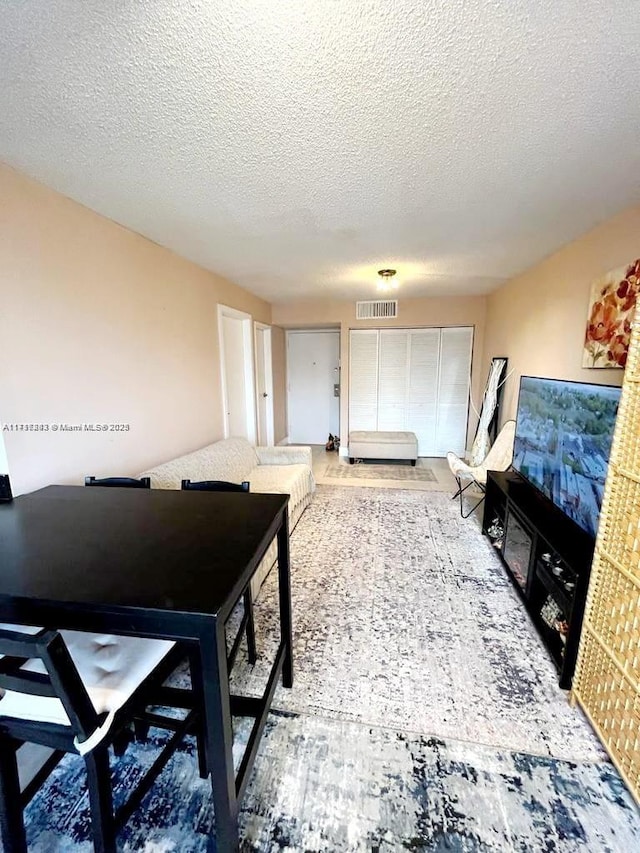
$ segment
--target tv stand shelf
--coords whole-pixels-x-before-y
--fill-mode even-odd
[[[585,531],[517,473],[489,471],[487,481],[482,530],[496,548],[506,569],[559,672],[560,687],[570,689],[576,661],[594,546],[594,538]]]

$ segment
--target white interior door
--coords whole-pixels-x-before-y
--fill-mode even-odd
[[[247,438],[253,444],[256,440],[256,415],[254,389],[254,377],[252,333],[252,321],[250,315],[219,305],[219,327],[224,429],[225,437],[236,436]]]
[[[419,456],[444,456],[450,449],[461,455],[465,450],[473,331],[471,327],[452,328],[352,330],[350,334],[349,430],[411,431],[417,435]]]
[[[350,334],[349,375],[349,431],[377,431],[378,403],[378,372],[379,338],[378,330],[352,330]],[[346,435],[342,441],[346,446]]]
[[[407,412],[407,429],[414,432],[418,440],[418,452],[420,456],[436,456],[436,438],[438,391],[438,373],[441,329],[435,328],[431,329],[413,330],[409,331],[410,345],[410,363],[408,377]]]
[[[378,431],[403,431],[407,429],[407,396],[409,353],[409,333],[405,330],[381,330],[380,336],[378,391]]]
[[[440,364],[438,390],[438,417],[436,437],[436,455],[443,456],[450,450],[459,455],[464,455],[466,444],[470,375],[472,353],[473,329],[469,327],[443,328],[441,333]]]
[[[273,380],[271,346],[271,331],[269,327],[256,324],[255,331],[256,377],[256,393],[258,444],[262,446],[270,446],[274,444],[273,413]]]
[[[339,381],[339,364],[340,336],[338,331],[288,331],[287,337],[288,405],[288,431],[290,443],[299,444],[325,444],[329,434],[339,434],[339,398],[334,393],[334,387]]]

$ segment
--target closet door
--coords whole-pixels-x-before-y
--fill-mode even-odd
[[[438,391],[438,372],[441,330],[437,328],[430,329],[414,330],[409,331],[409,362],[406,419],[406,429],[415,433],[418,440],[418,452],[420,456],[436,456],[436,438]]]
[[[463,455],[466,439],[473,328],[468,327],[450,328],[361,330],[352,330],[350,334],[350,361],[349,430],[413,431],[417,436],[419,456],[443,457],[450,450]]]
[[[378,431],[403,431],[407,429],[407,409],[409,334],[407,330],[380,330],[378,396]]]
[[[459,455],[464,455],[466,440],[473,329],[469,327],[443,328],[441,333],[436,440],[436,452],[432,455],[443,456],[450,450]]]
[[[350,335],[349,403],[349,431],[362,430],[376,430],[378,413],[378,330],[351,330]]]

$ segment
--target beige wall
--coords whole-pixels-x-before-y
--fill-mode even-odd
[[[4,423],[129,423],[129,432],[3,432],[15,494],[52,482],[79,482],[84,474],[133,473],[220,437],[222,424],[216,304],[221,303],[250,313],[257,321],[274,324],[272,339],[274,386],[275,441],[286,437],[286,348],[283,328],[334,327],[341,329],[342,390],[341,433],[348,435],[348,330],[376,326],[355,320],[355,301],[323,300],[291,302],[272,306],[247,292],[11,170],[0,165],[0,339],[4,345],[0,371],[0,420]],[[487,297],[400,299],[400,317],[383,325],[401,327],[473,325],[475,330],[472,390],[477,405],[492,355],[507,355],[514,372],[505,389],[505,417],[514,412],[520,373],[620,384],[623,372],[580,368],[590,284],[598,275],[640,256],[640,210],[637,206],[608,221]]]
[[[618,369],[586,369],[581,367],[583,343],[592,281],[612,269],[634,260],[640,256],[640,207],[634,207],[609,220],[563,248],[532,269],[508,282],[488,297],[483,370],[485,376],[491,357],[500,355],[509,357],[509,369],[514,371],[505,385],[503,419],[514,416],[519,386],[519,379],[522,374],[618,385],[622,383],[623,371]]]
[[[483,349],[486,305],[485,297],[465,297],[404,299],[399,295],[399,315],[397,319],[384,321],[356,321],[355,316],[355,300],[310,300],[273,304],[272,309],[273,323],[288,328],[338,327],[341,332],[341,384],[340,429],[343,446],[346,450],[348,433],[349,351],[349,330],[356,328],[396,327],[401,328],[414,327],[475,326],[472,377],[472,390],[474,402],[477,406],[485,383],[480,370]],[[476,419],[472,416],[469,422],[469,437],[475,433]]]
[[[78,483],[85,474],[131,474],[222,437],[221,386],[218,352],[217,307],[218,302],[251,313],[256,321],[271,323],[270,304],[4,166],[0,166],[0,336],[3,352],[0,369],[0,421],[7,423],[129,423],[130,432],[3,432],[14,493],[32,490],[50,482]]]
[[[277,326],[272,326],[272,360],[273,382],[274,427],[274,440],[276,444],[282,441],[287,435],[286,385],[286,346],[285,331]]]

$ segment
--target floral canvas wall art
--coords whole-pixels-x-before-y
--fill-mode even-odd
[[[633,314],[640,285],[640,258],[629,265],[611,271],[595,282],[592,287],[585,339],[582,366],[588,368],[625,368]]]

